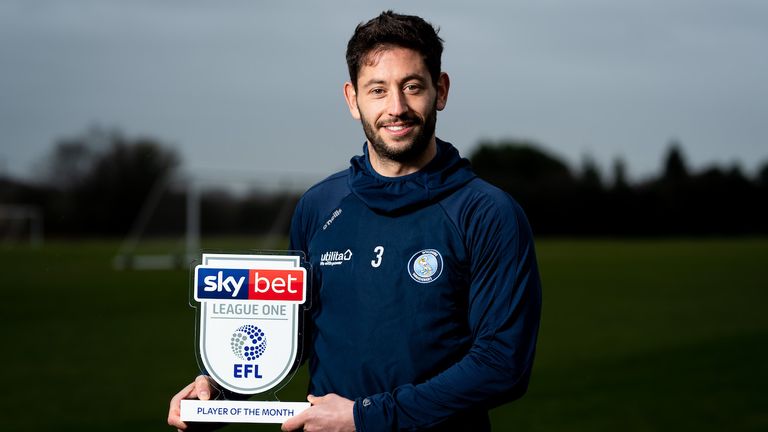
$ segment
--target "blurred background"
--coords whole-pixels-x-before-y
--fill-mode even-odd
[[[267,3],[251,1],[0,0],[0,273],[2,277],[2,365],[8,390],[0,398],[0,418],[9,430],[164,430],[169,398],[196,375],[193,309],[188,305],[189,263],[201,249],[243,251],[286,247],[288,224],[296,200],[309,185],[346,166],[350,157],[361,152],[364,139],[360,125],[349,116],[341,91],[347,75],[343,52],[355,26],[386,9],[421,15],[437,26],[446,44],[442,63],[452,82],[448,107],[438,117],[438,136],[455,144],[482,177],[510,192],[525,208],[536,235],[545,302],[536,367],[528,396],[492,411],[495,430],[768,430],[768,361],[768,265],[768,110],[767,3],[756,1],[662,1],[380,2]],[[301,401],[307,383],[303,369],[280,398]],[[276,427],[232,426],[230,430],[280,430]]]

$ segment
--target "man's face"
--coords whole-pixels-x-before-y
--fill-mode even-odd
[[[355,118],[360,120],[369,143],[380,158],[401,163],[417,162],[434,140],[436,117],[436,111],[444,109],[447,93],[447,76],[442,75],[436,87],[433,83],[428,70],[420,54],[413,50],[397,47],[390,47],[370,54],[358,73],[357,90],[348,83],[345,90],[351,113]]]

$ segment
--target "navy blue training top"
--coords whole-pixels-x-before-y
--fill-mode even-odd
[[[475,176],[469,164],[451,144],[438,140],[437,156],[417,173],[395,178],[382,177],[372,169],[367,152],[352,159],[350,168],[331,176],[309,189],[298,203],[291,223],[291,249],[304,251],[313,268],[313,300],[306,322],[311,395],[335,393],[355,401],[354,418],[357,431],[424,430],[490,430],[487,409],[520,397],[526,390],[531,372],[540,317],[541,289],[530,227],[519,205],[507,194]]]

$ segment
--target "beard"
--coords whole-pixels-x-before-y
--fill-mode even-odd
[[[437,110],[436,103],[427,114],[425,118],[410,113],[380,121],[375,126],[370,122],[361,114],[361,122],[366,136],[377,155],[381,158],[400,163],[408,163],[418,161],[427,149],[436,127],[436,116]],[[410,138],[404,138],[401,146],[397,146],[386,143],[382,135],[378,132],[379,128],[386,124],[395,121],[400,121],[409,123],[416,127],[416,134],[410,142],[405,141]]]

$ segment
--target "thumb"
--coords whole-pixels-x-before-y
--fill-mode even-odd
[[[195,381],[195,388],[197,396],[199,400],[209,400],[211,395],[210,394],[210,385],[208,379],[204,376],[198,376]]]
[[[314,405],[322,400],[322,397],[318,397],[310,394],[307,397],[308,402],[310,402],[310,404]]]

